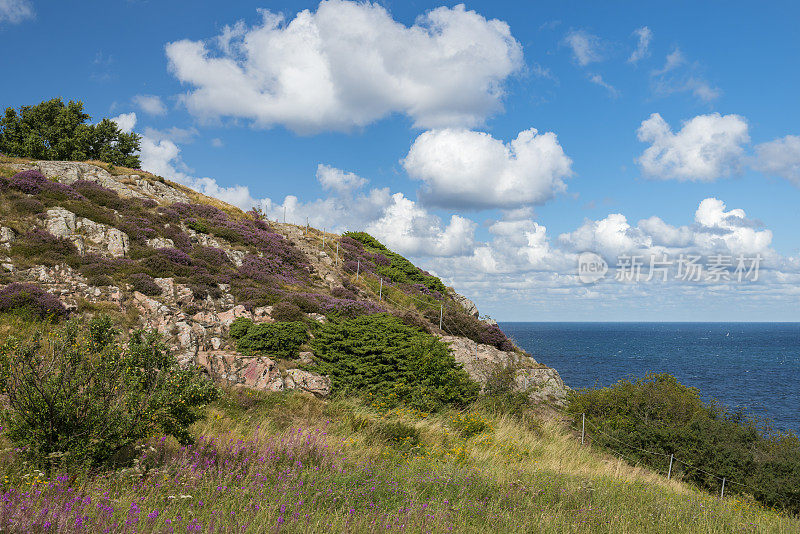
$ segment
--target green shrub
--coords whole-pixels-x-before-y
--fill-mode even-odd
[[[305,317],[304,313],[298,306],[291,302],[283,301],[276,304],[273,308],[271,315],[274,320],[281,322],[294,322],[303,321]]]
[[[515,378],[518,366],[510,362],[504,365],[499,364],[494,367],[488,375],[484,389],[484,395],[479,399],[479,403],[486,409],[501,414],[506,414],[520,417],[531,404],[526,391],[515,391]]]
[[[768,426],[750,419],[741,411],[730,411],[714,403],[703,402],[697,389],[684,386],[669,374],[649,374],[642,379],[621,381],[611,387],[599,389],[587,389],[571,392],[567,411],[579,422],[582,414],[586,414],[587,432],[596,444],[617,451],[666,473],[670,454],[694,468],[686,468],[680,463],[673,464],[673,473],[713,492],[719,492],[721,481],[716,476],[748,486],[727,485],[725,491],[750,493],[763,504],[784,508],[796,513],[800,511],[800,442],[796,436],[772,431]],[[648,454],[644,450],[659,454]]]
[[[385,278],[399,284],[408,284],[421,283],[432,291],[438,291],[444,295],[446,288],[440,279],[421,270],[404,257],[390,250],[369,234],[365,232],[345,232],[342,237],[348,237],[361,243],[367,251],[381,254],[390,260],[390,265],[376,265],[376,272]]]
[[[156,332],[135,331],[124,348],[108,317],[99,317],[87,323],[73,320],[52,331],[39,330],[27,337],[10,336],[0,347],[0,390],[7,400],[2,418],[7,437],[26,452],[40,466],[47,467],[66,462],[98,467],[107,466],[123,457],[137,442],[159,433],[171,435],[184,444],[190,443],[189,426],[202,417],[202,406],[218,397],[218,389],[197,371],[180,369],[175,359],[160,340]]]
[[[253,321],[244,317],[239,317],[234,320],[231,324],[229,330],[230,335],[233,339],[237,340],[246,335],[248,330],[254,325]]]
[[[309,369],[331,376],[334,390],[388,398],[393,394],[399,400],[424,411],[432,411],[444,405],[466,405],[477,397],[479,387],[455,361],[447,346],[432,336],[402,323],[396,318],[386,314],[376,314],[338,321],[332,321],[316,328],[311,344],[317,362]]]
[[[186,226],[191,229],[198,233],[205,234],[209,234],[209,227],[207,222],[203,220],[189,219],[185,221]]]
[[[290,359],[297,357],[301,345],[307,341],[308,337],[307,326],[302,322],[279,322],[271,324],[254,324],[248,327],[245,333],[236,339],[237,350],[246,354],[261,354],[275,358]]]

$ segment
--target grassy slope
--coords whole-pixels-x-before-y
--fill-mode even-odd
[[[152,467],[146,475],[134,469],[104,477],[80,476],[70,483],[30,475],[6,452],[4,489],[14,487],[21,491],[37,488],[28,499],[15,494],[12,502],[27,502],[29,516],[46,508],[57,511],[70,501],[70,511],[56,513],[62,531],[78,531],[76,519],[98,532],[117,523],[117,531],[157,532],[197,525],[204,531],[368,532],[388,530],[428,532],[799,532],[800,521],[736,499],[719,499],[584,447],[555,422],[524,421],[477,411],[474,417],[491,422],[491,429],[467,438],[453,427],[454,411],[425,417],[408,410],[389,409],[378,403],[368,406],[351,399],[321,401],[305,395],[231,392],[209,409],[209,418],[194,429],[202,437],[198,445],[185,449],[157,440],[140,465]],[[0,519],[0,530],[7,526],[8,503]]]

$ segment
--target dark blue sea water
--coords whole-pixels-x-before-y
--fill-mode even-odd
[[[650,371],[671,373],[682,383],[698,388],[705,399],[713,398],[730,407],[744,407],[754,415],[771,419],[778,428],[800,433],[800,323],[532,323],[507,322],[499,324],[504,332],[539,361],[558,370],[564,381],[573,388],[608,386],[622,378],[639,377]]]

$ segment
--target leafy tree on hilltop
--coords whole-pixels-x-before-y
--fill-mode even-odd
[[[33,106],[22,106],[18,111],[11,107],[7,108],[4,116],[0,118],[0,152],[13,156],[47,160],[98,160],[116,165],[132,168],[139,168],[141,164],[137,153],[140,147],[140,136],[134,133],[123,133],[117,124],[105,117],[97,124],[85,124],[92,118],[83,111],[83,103],[72,101],[65,105],[59,97]]]

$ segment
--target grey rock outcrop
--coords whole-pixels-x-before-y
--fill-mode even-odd
[[[128,235],[116,228],[95,222],[89,219],[77,216],[73,213],[61,207],[48,209],[45,213],[45,225],[48,231],[55,236],[65,238],[73,242],[79,253],[97,252],[116,257],[125,256],[128,251],[129,245]]]
[[[494,371],[509,366],[514,367],[514,390],[526,392],[531,400],[537,402],[547,402],[557,405],[563,405],[569,388],[564,383],[557,371],[539,363],[533,358],[514,352],[508,352],[502,351],[491,345],[479,344],[464,337],[448,336],[439,336],[441,340],[448,344],[455,359],[472,378],[484,386]]]
[[[298,389],[309,392],[321,397],[326,397],[331,393],[332,383],[330,377],[320,375],[300,369],[288,369],[285,374],[284,381],[284,385],[287,390]]]
[[[162,203],[191,202],[190,197],[182,191],[163,182],[146,178],[142,175],[136,174],[113,175],[101,167],[87,163],[64,161],[37,161],[29,164],[6,164],[11,167],[20,170],[36,169],[47,177],[69,185],[79,180],[90,180],[116,192],[123,198],[130,198],[151,199]]]
[[[16,234],[13,229],[5,226],[1,226],[0,229],[0,246],[6,249],[10,249],[11,243],[15,240]]]
[[[265,356],[246,356],[230,351],[210,351],[198,353],[196,362],[207,371],[212,378],[233,385],[258,390],[276,392],[287,390],[300,390],[309,392],[320,397],[327,397],[331,391],[331,381],[329,377],[320,375],[300,369],[288,369],[282,372],[275,361]]]
[[[479,318],[480,314],[478,309],[474,302],[462,295],[449,288],[448,289],[448,294],[452,297],[454,301],[458,304],[470,315],[476,318]]]

